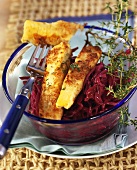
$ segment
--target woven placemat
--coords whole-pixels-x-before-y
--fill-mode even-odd
[[[9,149],[6,156],[0,161],[0,170],[137,170],[137,145],[134,145],[125,150],[106,156],[99,157],[95,158],[85,159],[65,159],[52,157],[37,153],[25,148],[15,149]],[[6,56],[2,59],[4,64],[10,55],[15,48],[20,45],[20,38],[22,34],[22,30],[23,24],[26,19],[46,19],[55,17],[68,16],[86,16],[96,14],[105,13],[108,11],[103,11],[104,6],[109,0],[11,0],[10,10],[9,23],[7,29],[7,38],[6,45],[2,52],[0,53],[0,57]],[[130,6],[130,10],[135,10],[137,6],[137,0],[130,0],[131,5]],[[136,31],[133,42],[135,45],[137,41]],[[137,24],[137,18],[135,18],[135,27]],[[113,2],[110,0],[110,2],[114,4],[116,0],[113,0]],[[0,74],[3,72],[1,67]]]

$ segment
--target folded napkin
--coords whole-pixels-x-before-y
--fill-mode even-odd
[[[124,147],[128,145],[128,133],[124,134],[117,134],[115,130],[108,136],[101,140],[97,142],[80,146],[70,146],[57,144],[56,142],[52,141],[41,134],[37,131],[35,129],[27,117],[23,115],[23,116],[15,134],[13,139],[12,139],[10,147],[13,148],[26,147],[34,150],[40,153],[51,154],[56,153],[60,153],[71,156],[81,155],[85,155],[100,154],[107,153]],[[3,92],[1,85],[0,86],[0,125],[1,125],[11,105],[6,98]],[[79,18],[79,22],[88,22],[88,24],[98,26],[98,21],[94,21],[99,18],[93,16],[92,17],[84,18]],[[110,15],[100,15],[100,21],[103,17],[105,22],[109,17],[110,20]],[[15,84],[13,85],[14,82],[12,77],[11,86],[12,87],[16,87]],[[21,77],[21,72],[18,72],[16,69],[16,73],[18,73]],[[70,18],[75,21],[76,21],[76,18]],[[17,87],[16,92],[18,92],[19,88],[18,89]],[[24,58],[25,62],[27,62],[28,61]],[[131,26],[133,23],[131,19],[131,21]],[[21,83],[18,83],[19,87],[20,86],[19,84]],[[27,54],[27,56],[31,56],[29,55]]]

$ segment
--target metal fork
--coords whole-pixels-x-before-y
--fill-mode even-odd
[[[125,121],[123,122],[123,123],[119,122],[117,126],[116,133],[114,134],[114,138],[116,146],[118,147],[119,143],[124,145],[128,135],[127,134],[127,127],[128,125],[124,123],[124,122],[127,122],[128,121],[128,117],[127,114],[124,114],[123,120]]]
[[[44,57],[42,64],[41,66],[40,64],[44,54],[44,56],[46,56],[51,47],[45,45],[42,49],[40,54],[38,58],[36,59],[37,54],[41,47],[40,46],[40,45],[36,47],[31,57],[27,66],[26,67],[27,72],[30,74],[30,77],[26,84],[21,88],[20,92],[17,96],[14,102],[5,119],[0,129],[0,158],[3,158],[6,152],[9,147],[11,141],[17,128],[22,116],[25,109],[27,105],[28,104],[32,89],[33,84],[35,80],[38,76],[43,76],[44,74],[46,59],[46,57]],[[44,53],[45,51],[45,55]]]

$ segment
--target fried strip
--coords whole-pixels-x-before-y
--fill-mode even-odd
[[[42,90],[40,99],[39,104],[39,112],[40,116],[45,118],[59,120],[62,118],[63,113],[63,109],[61,108],[57,108],[56,106],[56,102],[60,92],[65,75],[66,75],[69,68],[70,62],[70,58],[71,52],[70,45],[66,42],[62,42],[59,44],[52,48],[47,57],[47,66],[43,80],[42,86]]]
[[[95,66],[101,56],[101,52],[102,53],[100,48],[96,46],[85,46],[80,53],[77,58],[76,57],[75,63],[71,64],[70,68],[67,74],[63,83],[61,91],[57,101],[56,106],[59,108],[63,107],[67,109],[68,109],[71,107],[75,100],[77,96],[80,92],[82,89],[84,80],[89,71]]]
[[[24,24],[24,28],[23,35],[21,41],[24,42],[30,42],[35,45],[41,44],[42,45],[48,44],[53,46],[58,44],[63,41],[69,41],[71,38],[76,32],[79,29],[83,30],[84,28],[85,27],[81,25],[76,23],[70,22],[68,22],[60,20],[56,22],[49,23],[43,22],[39,22],[28,20],[26,20]]]

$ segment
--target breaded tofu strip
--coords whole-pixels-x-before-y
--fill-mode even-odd
[[[63,107],[67,109],[68,109],[71,107],[75,100],[77,96],[80,92],[81,91],[83,86],[84,80],[89,71],[95,66],[101,56],[102,53],[100,48],[96,46],[85,46],[79,54],[74,63],[70,65],[70,68],[64,80],[60,94],[57,101],[56,105],[58,108]]]
[[[41,44],[44,45],[46,44],[53,45],[53,46],[58,44],[63,41],[69,41],[71,38],[76,32],[79,29],[83,30],[84,26],[81,25],[76,23],[63,21],[64,20],[58,20],[60,21],[50,23],[42,22],[38,22],[30,20],[26,20],[24,24],[24,28],[23,35],[21,41],[24,42],[30,42],[35,45]]]
[[[59,120],[62,118],[63,113],[63,109],[61,108],[57,108],[56,106],[56,102],[60,92],[64,78],[66,75],[68,71],[70,64],[70,57],[72,52],[70,48],[70,45],[66,42],[62,42],[58,45],[53,47],[47,56],[47,66],[43,80],[42,86],[42,90],[40,99],[39,104],[39,112],[40,116],[45,118]]]

